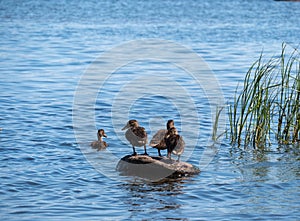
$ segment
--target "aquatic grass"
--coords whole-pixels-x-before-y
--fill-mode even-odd
[[[239,85],[237,86],[233,102],[229,107],[228,113],[229,117],[230,132],[231,142],[239,146],[244,145],[245,147],[251,145],[256,148],[263,148],[268,145],[271,145],[274,138],[280,143],[289,144],[299,142],[300,115],[299,111],[300,87],[300,67],[299,52],[295,48],[289,55],[286,48],[286,44],[283,44],[281,53],[279,57],[273,57],[265,62],[262,52],[258,59],[251,65],[245,76],[241,91],[239,93]]]

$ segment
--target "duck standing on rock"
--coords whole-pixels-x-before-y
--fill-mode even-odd
[[[167,147],[165,141],[165,137],[169,129],[174,127],[174,120],[171,119],[170,121],[169,119],[166,125],[167,129],[162,129],[158,130],[156,134],[155,134],[150,142],[149,146],[150,146],[157,149],[158,150],[158,154],[160,157],[162,156],[160,151],[163,150],[167,149]]]
[[[106,135],[104,130],[103,129],[99,129],[97,132],[98,141],[97,139],[97,141],[93,141],[91,144],[92,148],[94,148],[98,150],[98,151],[101,150],[105,149],[108,145],[105,141],[103,141],[102,137],[107,137],[107,135]]]
[[[133,119],[131,121],[130,119],[122,130],[128,129],[127,130],[125,133],[125,136],[132,146],[133,150],[133,155],[137,155],[137,154],[135,150],[136,145],[138,147],[144,146],[144,155],[148,155],[146,150],[147,138],[147,134],[144,127],[140,127],[138,121]]]
[[[165,141],[167,148],[167,156],[170,160],[171,159],[171,155],[172,153],[179,156],[177,161],[179,162],[181,154],[184,152],[185,143],[182,137],[182,136],[179,135],[177,129],[174,127],[173,127],[169,129],[165,137]]]

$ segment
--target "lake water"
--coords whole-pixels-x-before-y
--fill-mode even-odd
[[[243,150],[231,146],[226,138],[212,147],[210,141],[213,114],[218,101],[231,102],[237,83],[242,81],[247,69],[259,56],[262,50],[267,58],[280,53],[282,41],[293,47],[299,46],[300,20],[300,2],[258,1],[229,0],[179,1],[66,1],[19,1],[1,0],[0,5],[0,68],[1,74],[0,93],[0,216],[1,220],[165,220],[298,220],[300,216],[300,148],[275,146],[264,152],[256,152],[251,149]],[[150,138],[157,129],[163,128],[167,119],[172,118],[187,143],[182,159],[199,167],[202,172],[198,175],[180,180],[165,182],[147,182],[134,177],[121,177],[115,170],[118,159],[132,151],[121,130],[129,118],[136,118],[146,129]],[[98,152],[90,148],[89,143],[96,139],[96,128],[104,128],[107,134],[108,150]],[[192,74],[195,66],[205,68],[197,76]],[[156,150],[148,148],[149,155],[157,155]],[[194,63],[190,63],[195,53],[198,57]],[[143,149],[136,149],[141,154]]]

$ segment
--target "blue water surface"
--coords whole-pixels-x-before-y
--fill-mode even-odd
[[[250,65],[257,59],[262,51],[267,58],[279,55],[283,41],[291,48],[299,46],[300,20],[300,3],[267,0],[253,1],[232,0],[200,1],[193,0],[113,1],[76,1],[0,0],[0,7],[0,161],[0,220],[229,220],[298,220],[300,216],[300,159],[299,147],[274,146],[264,153],[250,149],[243,150],[230,146],[226,136],[215,149],[208,149],[212,128],[213,105],[209,102],[201,85],[188,75],[186,71],[162,61],[143,60],[134,62],[116,69],[101,89],[93,104],[96,125],[84,129],[93,135],[88,139],[78,142],[76,131],[78,126],[74,124],[74,99],[80,79],[95,62],[102,62],[96,59],[104,53],[129,41],[147,39],[156,39],[174,42],[195,52],[204,59],[217,79],[223,96],[226,102],[232,101],[236,85],[241,82]],[[203,170],[199,175],[179,180],[166,182],[147,182],[134,177],[121,177],[114,169],[120,157],[131,153],[132,149],[124,139],[121,129],[126,123],[117,118],[114,114],[126,118],[137,118],[146,129],[150,139],[157,128],[163,128],[168,118],[173,118],[179,130],[185,137],[187,146],[182,158]],[[154,81],[163,75],[168,76],[174,81],[170,88],[180,85],[180,90],[174,96],[183,93],[195,103],[191,106],[187,105],[184,99],[172,102],[161,94],[171,85],[166,79]],[[117,110],[118,101],[123,102],[120,91],[136,81],[142,89],[134,101]],[[97,151],[90,148],[89,143],[96,139],[96,128],[105,128],[108,136],[106,140],[110,145],[107,151]],[[181,109],[183,105],[186,111],[196,109],[197,121],[183,121]],[[191,125],[196,131],[184,131],[184,125]],[[156,84],[151,88],[148,83],[149,75]],[[156,150],[148,148],[151,155],[157,155]],[[97,84],[97,74],[91,81]],[[108,157],[111,153],[115,156],[114,160]],[[176,60],[176,56],[169,59]]]

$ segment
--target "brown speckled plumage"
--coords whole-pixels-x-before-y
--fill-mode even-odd
[[[174,154],[178,156],[178,162],[179,160],[181,155],[184,151],[185,143],[183,140],[182,136],[179,135],[176,128],[174,127],[169,129],[165,137],[165,141],[167,148],[168,153],[167,155],[171,160],[171,154]]]
[[[168,148],[167,147],[165,141],[165,137],[167,133],[170,128],[174,127],[174,121],[169,119],[166,125],[167,129],[160,129],[153,137],[150,142],[149,146],[150,146],[157,149],[158,151],[158,155],[161,156],[161,154],[160,150],[164,150]]]
[[[126,125],[122,130],[128,129],[127,130],[125,133],[125,136],[132,146],[133,150],[133,155],[136,155],[135,147],[139,147],[144,146],[144,154],[147,155],[146,147],[147,141],[147,134],[144,127],[140,127],[138,123],[138,121],[133,119],[134,120],[129,120]]]
[[[103,141],[102,137],[107,137],[107,135],[106,135],[104,130],[103,129],[99,129],[97,132],[98,141],[97,139],[97,141],[93,141],[91,144],[92,148],[99,150],[97,151],[101,150],[106,149],[107,146],[108,148],[108,144],[104,141]]]

